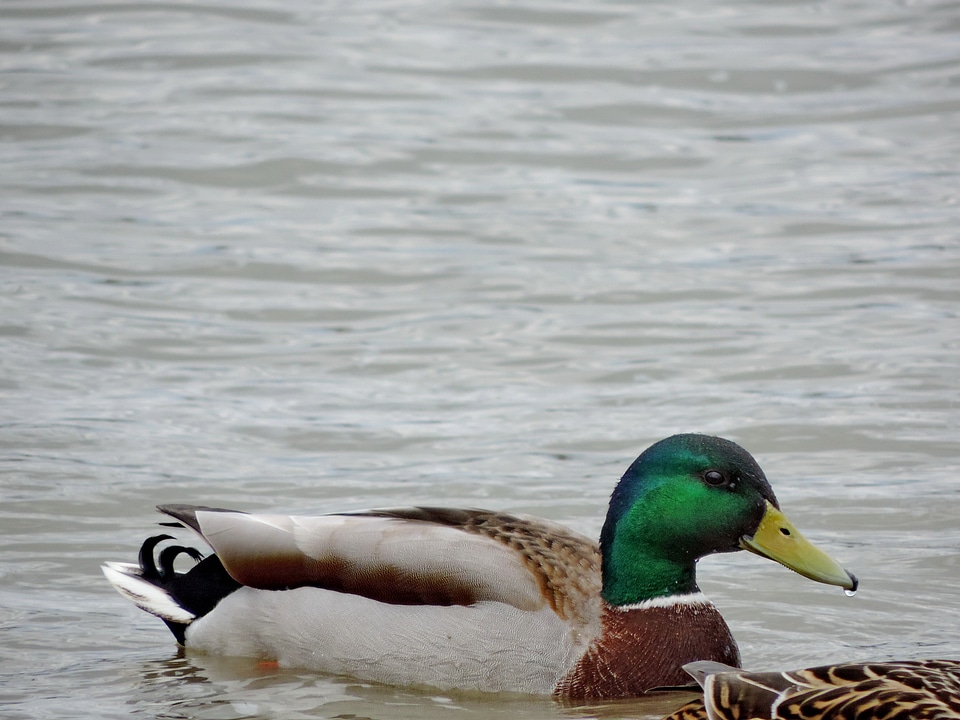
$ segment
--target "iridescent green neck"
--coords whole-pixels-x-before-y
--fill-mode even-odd
[[[623,605],[634,604],[654,598],[699,592],[696,580],[695,561],[684,563],[660,557],[640,554],[633,550],[626,550],[615,543],[603,560],[603,579],[602,598],[612,605]]]
[[[639,482],[628,473],[615,492],[611,502],[611,509],[601,535],[603,598],[613,605],[633,604],[654,598],[700,591],[696,582],[696,561],[701,553],[694,540],[699,532],[697,515],[687,512],[692,496],[699,492],[698,486],[664,480],[662,475],[655,481]]]

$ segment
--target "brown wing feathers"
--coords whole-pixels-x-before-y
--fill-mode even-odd
[[[960,720],[960,661],[947,660],[856,663],[812,668],[788,672],[753,673],[733,670],[710,675],[706,683],[706,701],[711,707],[711,716],[721,720],[832,720],[836,718],[855,718],[859,720]],[[692,701],[664,720],[706,720],[708,716],[703,701]]]

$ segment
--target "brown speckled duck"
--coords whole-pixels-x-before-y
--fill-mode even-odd
[[[704,689],[704,699],[693,701],[669,716],[666,720],[960,720],[960,660],[916,660],[830,665],[787,672],[748,672],[714,662],[702,661],[691,663],[685,667]]]
[[[173,569],[174,558],[183,552],[200,559],[196,549],[173,545],[156,552],[164,534],[144,542],[138,564],[106,563],[102,569],[115,588],[139,607],[163,619],[181,644],[204,653],[254,657],[382,683],[426,685],[439,688],[548,694],[573,700],[629,697],[689,680],[681,666],[697,659],[739,665],[739,650],[725,621],[696,585],[696,562],[707,554],[745,549],[774,560],[814,580],[855,590],[857,579],[802,537],[783,515],[764,474],[751,455],[732,441],[688,433],[659,441],[635,459],[614,490],[599,543],[546,520],[479,510],[408,508],[314,516],[267,515],[182,505],[161,506],[160,510],[197,532],[215,551],[181,574]]]

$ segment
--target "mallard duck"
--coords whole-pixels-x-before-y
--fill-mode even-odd
[[[118,591],[141,608],[163,619],[181,645],[206,653],[253,657],[382,683],[456,689],[549,694],[572,699],[628,697],[689,680],[681,666],[703,658],[739,666],[739,649],[721,615],[697,588],[696,562],[707,554],[744,549],[775,560],[809,578],[853,590],[858,580],[802,536],[783,515],[761,468],[747,451],[728,439],[685,433],[655,443],[631,464],[613,492],[599,544],[548,520],[489,511],[420,507],[310,516],[251,514],[210,507],[166,504],[158,509],[199,534],[215,551],[203,559],[196,549],[175,545],[156,550],[167,534],[145,540],[137,564],[106,563],[102,571]],[[188,572],[174,571],[174,558],[184,552],[199,560]]]
[[[960,660],[918,660],[830,665],[787,672],[748,672],[715,662],[701,661],[684,666],[703,688],[704,698],[687,704],[664,720],[825,720],[854,718],[861,720],[960,720]]]

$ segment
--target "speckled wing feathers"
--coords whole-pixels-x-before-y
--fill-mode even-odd
[[[860,720],[960,720],[960,660],[927,660],[834,665],[780,673],[753,673],[731,669],[727,672],[707,673],[704,682],[706,707],[695,700],[671,715],[667,720],[727,720],[823,720],[835,718],[856,718]]]
[[[811,712],[822,713],[824,717],[849,717],[882,720],[912,720],[960,718],[960,663],[945,661],[897,662],[827,666],[798,671],[755,676],[748,681],[754,689],[748,691],[749,696],[761,702],[772,693],[778,693],[777,719],[811,718]]]

